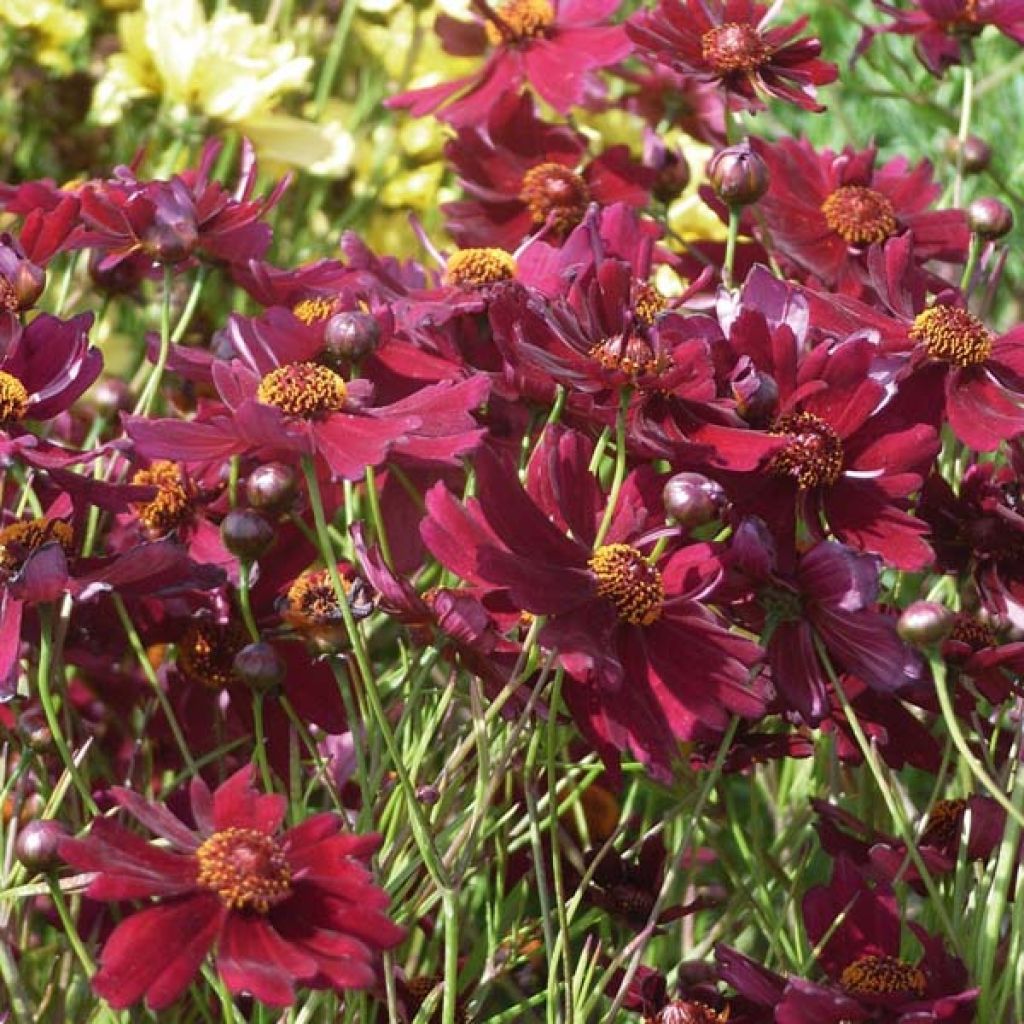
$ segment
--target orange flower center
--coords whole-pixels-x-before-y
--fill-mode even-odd
[[[753,72],[770,59],[771,49],[754,26],[749,24],[730,22],[706,31],[701,38],[702,56],[713,71],[720,75]]]
[[[299,301],[292,309],[293,315],[307,325],[326,320],[335,313],[335,304],[333,300],[323,297],[314,297]]]
[[[177,666],[185,677],[212,690],[221,690],[236,680],[233,666],[235,657],[249,643],[249,635],[240,622],[229,620],[226,624],[206,620],[191,622],[177,644]]]
[[[224,904],[231,910],[252,910],[265,915],[273,905],[286,898],[291,888],[291,868],[282,846],[270,836],[255,829],[229,828],[215,833],[200,846],[197,852],[199,885],[216,893]]]
[[[975,651],[996,645],[996,635],[992,628],[985,623],[968,614],[960,614],[955,617],[953,628],[948,639],[967,645]]]
[[[23,419],[28,409],[29,401],[29,395],[24,385],[19,379],[8,373],[0,370],[0,425],[15,423]]]
[[[287,414],[307,419],[313,419],[342,409],[346,405],[347,387],[341,376],[325,366],[309,362],[298,362],[279,367],[262,378],[257,391],[257,399],[262,403],[277,407]]]
[[[860,996],[905,995],[922,998],[926,990],[926,978],[921,970],[891,956],[866,955],[859,958],[845,968],[840,976],[840,985],[849,993]]]
[[[604,370],[621,372],[633,378],[646,374],[656,374],[665,369],[666,363],[664,358],[656,354],[650,344],[642,337],[633,334],[626,336],[616,335],[601,342],[591,348],[588,353]]]
[[[819,417],[809,412],[787,414],[778,418],[768,433],[775,435],[792,435],[792,439],[787,446],[773,456],[769,465],[769,471],[779,476],[788,476],[794,479],[801,490],[834,484],[841,474],[844,461],[844,454],[842,442],[831,426]]]
[[[533,167],[524,175],[521,187],[520,197],[527,206],[535,224],[540,225],[552,218],[553,228],[561,235],[565,235],[582,220],[590,199],[590,190],[581,176],[563,165],[551,162],[546,162]]]
[[[637,319],[647,325],[651,325],[659,314],[663,312],[668,306],[666,298],[649,282],[639,281],[634,285],[633,308]]]
[[[909,339],[923,344],[930,357],[964,367],[983,363],[991,357],[993,339],[991,334],[981,321],[967,310],[954,306],[935,305],[917,315],[908,332]]]
[[[490,19],[485,23],[485,30],[488,40],[495,46],[510,42],[515,43],[545,35],[555,22],[555,12],[549,0],[506,0],[495,8],[496,17],[501,23],[501,27]]]
[[[177,464],[164,460],[157,460],[150,467],[137,471],[132,478],[132,484],[158,487],[158,493],[152,501],[135,506],[136,514],[150,535],[162,536],[191,523],[194,517],[193,503],[196,496],[196,489]]]
[[[69,524],[61,520],[41,518],[12,523],[0,531],[0,569],[13,572],[21,568],[28,556],[48,543],[57,542],[67,553],[71,550],[73,539],[73,530]]]
[[[477,288],[514,278],[516,273],[516,262],[513,256],[504,250],[496,248],[468,248],[456,252],[449,257],[445,269],[444,280],[447,285],[466,288]]]
[[[651,1024],[726,1024],[728,1017],[728,1013],[721,1013],[704,1004],[699,1003],[676,1000],[666,1006],[651,1020]]]
[[[873,189],[862,186],[841,186],[827,197],[820,208],[829,228],[841,237],[850,245],[862,246],[881,242],[893,235],[898,227],[894,208],[888,197]]]
[[[946,846],[956,842],[960,837],[963,818],[968,802],[963,799],[937,801],[929,814],[926,826],[920,838],[920,844],[930,846]]]
[[[617,543],[598,547],[587,563],[596,578],[598,595],[612,601],[621,620],[634,625],[649,625],[661,618],[664,601],[664,586],[660,572],[646,560],[638,550],[626,544]]]

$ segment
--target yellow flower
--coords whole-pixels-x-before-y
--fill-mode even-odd
[[[0,22],[5,22],[16,29],[32,31],[35,35],[35,56],[41,64],[59,71],[70,70],[71,62],[67,52],[69,47],[83,35],[87,24],[85,15],[81,12],[68,10],[66,4],[55,0],[5,0],[0,6]]]
[[[147,96],[159,96],[177,119],[197,114],[234,126],[252,138],[258,149],[264,143],[268,157],[314,173],[335,175],[347,172],[352,144],[350,136],[338,125],[328,126],[280,114],[273,110],[283,95],[304,89],[314,62],[309,57],[297,55],[293,42],[275,40],[269,27],[254,22],[250,15],[224,4],[208,19],[199,0],[143,0],[140,10],[121,15],[118,26],[122,51],[112,56],[94,94],[94,113],[101,123],[115,123],[129,102]]]

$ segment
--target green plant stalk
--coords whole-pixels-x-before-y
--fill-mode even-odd
[[[75,955],[87,976],[91,978],[95,971],[95,966],[79,936],[74,921],[71,916],[64,892],[52,876],[48,876],[47,883],[50,896],[61,922],[64,933],[67,937]]]
[[[147,379],[134,411],[135,415],[148,416],[156,400],[169,355],[171,340],[171,329],[170,320],[173,277],[173,269],[167,265],[164,269],[160,324],[160,343],[157,360]]]
[[[953,206],[959,209],[962,199],[964,172],[964,146],[969,135],[973,108],[974,80],[974,72],[968,58],[964,65],[963,74],[963,85],[958,132],[958,141],[955,178],[953,188]]]
[[[722,271],[722,280],[725,288],[733,288],[733,274],[736,249],[739,233],[741,213],[741,208],[732,204],[729,208],[729,218],[725,253]]]
[[[602,545],[611,525],[626,472],[627,455],[626,448],[626,421],[628,409],[632,395],[632,388],[624,387],[621,394],[615,429],[616,439],[615,462],[612,481],[601,522],[594,543],[595,550]]]

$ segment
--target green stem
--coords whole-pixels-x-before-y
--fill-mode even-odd
[[[963,88],[961,100],[956,166],[956,171],[953,190],[953,206],[959,208],[961,204],[964,173],[964,154],[965,144],[970,132],[973,102],[974,84],[974,75],[972,66],[968,63],[964,65]]]
[[[74,953],[86,973],[90,978],[95,972],[95,966],[92,961],[82,942],[70,913],[65,895],[53,877],[47,877],[47,883],[51,899],[60,919],[64,933],[67,937]]]
[[[736,247],[739,233],[741,214],[741,208],[737,206],[729,206],[729,220],[725,254],[722,272],[723,285],[727,288],[731,288],[733,283],[733,275]]]
[[[264,788],[269,793],[274,792],[273,780],[267,756],[264,720],[264,693],[254,694],[253,705],[253,715],[255,756],[259,769]]]
[[[981,239],[976,233],[972,232],[969,243],[968,258],[963,271],[960,281],[960,290],[969,296],[969,286],[978,263],[982,245]]]
[[[251,602],[251,588],[250,584],[251,570],[251,563],[244,561],[239,562],[239,584],[238,591],[239,605],[244,623],[253,641],[258,641],[260,637],[260,632],[253,613]]]
[[[595,550],[602,545],[611,525],[626,471],[626,422],[628,409],[633,391],[627,386],[622,392],[616,420],[616,451],[613,478],[602,519],[594,543]]]
[[[173,278],[173,270],[167,265],[164,270],[161,316],[160,345],[157,361],[149,375],[134,411],[136,415],[148,416],[155,402],[169,355],[171,340],[170,315]]]
[[[373,526],[375,536],[385,563],[389,568],[393,567],[393,561],[389,543],[381,511],[374,467],[367,466],[365,472],[365,484],[371,522]]]

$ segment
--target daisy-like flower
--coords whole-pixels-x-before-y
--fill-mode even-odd
[[[191,791],[193,830],[163,806],[146,802],[131,790],[113,789],[117,803],[166,844],[149,843],[111,819],[97,818],[85,838],[61,841],[60,856],[79,871],[96,872],[87,892],[93,900],[120,901],[159,898],[158,902],[122,919],[105,943],[92,987],[114,1008],[125,1008],[143,999],[153,1011],[169,1007],[187,988],[214,947],[217,969],[231,992],[246,992],[271,1005],[291,1005],[296,982],[313,988],[364,989],[374,985],[377,953],[395,946],[405,934],[385,916],[389,897],[373,883],[367,864],[381,837],[341,833],[341,820],[332,814],[319,814],[281,833],[287,802],[282,796],[258,794],[251,786],[252,769],[246,766],[211,793],[199,777],[193,780]]]
[[[619,752],[630,748],[656,776],[668,778],[679,753],[679,741],[720,734],[733,714],[756,719],[764,713],[764,694],[750,672],[761,653],[753,643],[729,631],[700,601],[712,591],[722,571],[709,545],[672,546],[658,561],[643,552],[663,522],[658,480],[642,471],[627,476],[605,537],[596,542],[606,500],[587,468],[593,446],[578,434],[549,428],[531,463],[528,492],[519,484],[515,469],[484,447],[476,458],[478,497],[461,504],[440,484],[427,493],[427,516],[420,529],[426,545],[445,567],[519,610],[547,617],[539,641],[556,650],[567,671],[564,692],[573,717],[612,770],[617,770]]]
[[[630,53],[632,46],[623,27],[607,24],[622,0],[502,0],[493,4],[479,0],[473,5],[482,15],[474,22],[463,22],[441,14],[435,26],[449,52],[462,56],[482,54],[491,48],[486,61],[476,73],[439,85],[410,91],[391,98],[386,105],[409,110],[415,117],[431,113],[456,127],[485,122],[492,107],[504,94],[517,92],[527,82],[544,101],[563,114],[581,102],[596,70],[617,63]]]
[[[988,26],[992,26],[1017,43],[1024,45],[1024,6],[1017,0],[911,0],[909,7],[901,7],[879,0],[875,0],[875,6],[893,19],[884,25],[866,28],[857,50],[862,53],[878,34],[886,33],[913,36],[916,56],[933,75],[941,77],[950,66],[964,63],[971,41]]]
[[[941,192],[941,186],[933,181],[931,165],[925,160],[912,168],[904,157],[897,157],[876,168],[876,148],[856,151],[848,147],[838,154],[828,149],[817,151],[807,140],[786,138],[772,145],[756,139],[752,144],[768,166],[770,187],[757,205],[758,217],[763,217],[774,250],[793,264],[796,271],[843,293],[860,294],[865,288],[864,254],[870,246],[908,231],[913,233],[915,258],[920,263],[933,259],[959,263],[965,256],[970,236],[962,210],[929,210]]]
[[[819,59],[822,44],[814,37],[798,38],[808,22],[806,15],[785,26],[769,27],[770,17],[775,10],[749,0],[662,0],[654,10],[638,12],[626,26],[629,36],[641,51],[677,72],[717,82],[729,93],[754,109],[763,107],[762,97],[773,96],[812,111],[823,110],[816,97],[816,87],[836,80],[837,66]]]

